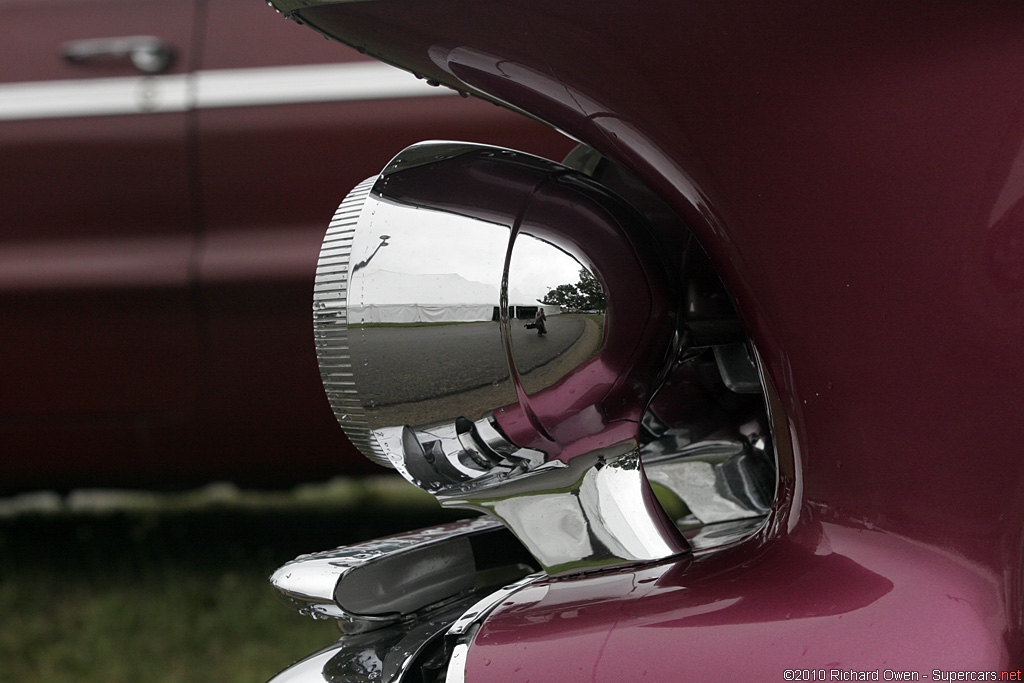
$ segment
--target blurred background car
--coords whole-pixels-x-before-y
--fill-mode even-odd
[[[339,198],[336,190],[361,181],[366,168],[382,168],[391,152],[425,138],[492,142],[557,159],[573,145],[557,132],[507,110],[457,94],[335,46],[248,0],[0,0],[0,169],[0,312],[0,494],[42,487],[122,486],[176,488],[224,478],[248,486],[279,486],[372,468],[348,445],[323,395],[312,342],[310,304],[313,277],[322,235]]]

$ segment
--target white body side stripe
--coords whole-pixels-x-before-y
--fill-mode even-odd
[[[198,71],[192,74],[31,82],[0,84],[0,121],[188,111],[192,109],[431,96],[454,94],[446,88],[432,87],[399,69],[375,61],[298,66]]]

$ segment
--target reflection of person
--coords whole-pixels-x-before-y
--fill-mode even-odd
[[[538,306],[534,321],[535,328],[536,327],[538,336],[542,336],[546,334],[546,314],[542,306]]]

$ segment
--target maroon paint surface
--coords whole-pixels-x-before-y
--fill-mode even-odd
[[[545,596],[532,591],[488,619],[470,652],[467,680],[550,680],[555,666],[560,680],[638,680],[645,665],[652,680],[781,678],[784,668],[1017,669],[1022,659],[1021,547],[1024,360],[1020,344],[1024,328],[1024,108],[1024,11],[1017,3],[905,3],[895,6],[812,2],[658,3],[516,2],[505,6],[501,21],[477,2],[388,0],[306,11],[306,21],[378,56],[457,87],[477,89],[540,116],[634,170],[687,220],[728,284],[782,400],[793,445],[793,467],[783,467],[780,500],[767,532],[715,561],[730,564],[712,579],[697,563],[657,589],[633,586],[648,570],[560,583]],[[786,620],[782,604],[798,606]]]

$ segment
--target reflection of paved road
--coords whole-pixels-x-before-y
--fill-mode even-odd
[[[418,401],[463,391],[507,379],[508,373],[498,323],[471,323],[467,324],[414,327],[372,327],[350,330],[350,337],[355,377],[362,401],[382,405]],[[576,317],[553,316],[547,320],[548,335],[538,339],[535,331],[523,329],[523,321],[512,321],[511,332],[517,367],[524,373],[551,360],[566,350],[584,331],[583,321]]]

